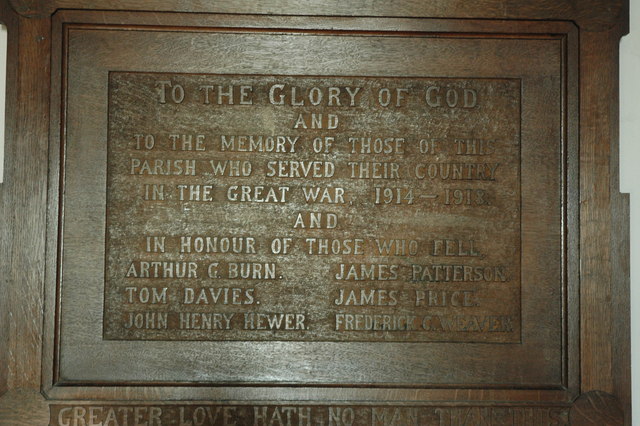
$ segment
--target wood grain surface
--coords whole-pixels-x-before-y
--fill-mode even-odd
[[[0,341],[4,342],[0,360],[2,375],[6,378],[0,384],[0,388],[37,388],[40,384],[40,360],[42,341],[42,315],[43,305],[45,221],[47,180],[49,89],[48,79],[50,47],[49,20],[29,20],[13,15],[3,3],[2,20],[7,23],[10,35],[8,58],[7,128],[5,145],[6,179],[0,188],[0,213],[4,219],[0,223],[0,251],[4,260],[0,263],[0,310],[3,326],[0,330]],[[42,74],[31,72],[38,68]]]
[[[337,0],[332,0],[320,3],[310,0],[301,1],[285,0],[271,0],[259,2],[226,0],[217,2],[204,2],[197,0],[162,0],[154,2],[152,11],[164,11],[214,13],[238,13],[275,15],[280,14],[297,15],[352,16],[385,16],[402,17],[510,19],[570,20],[578,22],[581,27],[591,30],[598,31],[609,28],[625,16],[628,4],[623,0],[563,0],[559,1],[545,0],[526,2],[519,0],[483,0],[470,3],[464,0],[423,2],[418,0],[406,0],[391,2],[370,2],[354,4]],[[15,10],[26,16],[46,16],[58,9],[81,9],[146,11],[150,10],[148,5],[136,0],[105,1],[85,0],[9,0]]]
[[[182,412],[196,417],[195,404],[225,413],[217,404],[245,404],[239,422],[257,422],[252,416],[271,415],[288,403],[319,417],[340,408],[344,425],[349,423],[349,406],[358,417],[352,424],[401,422],[420,424],[631,424],[629,320],[629,199],[618,191],[618,41],[628,28],[628,1],[520,0],[370,2],[331,1],[327,2],[269,0],[262,2],[157,0],[151,12],[147,3],[130,0],[0,0],[0,21],[8,26],[9,36],[5,162],[5,180],[0,189],[0,425],[61,424],[75,411],[78,425],[90,421],[90,407],[103,414],[111,407],[138,401],[146,416],[152,406],[165,406],[166,420],[177,421]],[[238,47],[232,38],[250,27],[254,41],[279,32],[318,37],[328,31],[342,31],[352,39],[369,37],[375,29],[397,37],[392,55],[397,65],[412,54],[399,39],[438,32],[441,38],[457,35],[494,56],[467,68],[490,76],[492,67],[548,90],[553,81],[536,78],[534,66],[518,74],[526,60],[526,50],[503,50],[521,62],[502,61],[498,40],[511,40],[548,59],[559,48],[564,76],[562,110],[565,119],[559,140],[570,142],[552,155],[561,155],[557,175],[545,175],[554,189],[565,176],[569,184],[553,193],[566,214],[541,216],[539,224],[560,224],[548,240],[562,241],[561,258],[536,266],[536,256],[525,258],[524,267],[539,274],[549,265],[557,265],[564,286],[543,288],[551,293],[560,290],[553,319],[563,330],[545,335],[549,346],[529,356],[542,360],[540,371],[533,364],[521,370],[520,379],[488,387],[489,377],[516,377],[519,371],[504,358],[503,364],[485,368],[463,387],[448,381],[460,371],[442,372],[440,386],[429,386],[428,380],[408,377],[402,350],[387,358],[383,369],[365,361],[349,364],[349,375],[358,374],[359,365],[366,376],[355,386],[342,386],[336,374],[327,382],[311,380],[314,360],[330,363],[330,344],[311,356],[301,345],[287,356],[305,353],[311,373],[294,383],[283,381],[284,369],[272,370],[264,362],[261,379],[271,379],[270,386],[251,384],[252,370],[231,386],[212,386],[211,381],[190,379],[178,384],[174,372],[180,370],[211,378],[206,357],[194,350],[185,352],[192,360],[178,367],[169,363],[153,372],[132,349],[136,345],[116,343],[113,354],[99,352],[100,346],[84,345],[82,330],[60,341],[57,278],[61,273],[58,268],[60,196],[64,194],[64,171],[67,130],[74,131],[87,123],[66,123],[68,85],[81,99],[94,88],[80,71],[67,82],[69,47],[93,43],[109,53],[90,64],[75,58],[81,66],[125,71],[145,45],[178,46],[181,33],[197,41],[229,38],[227,53]],[[148,51],[159,71],[194,72],[208,66],[206,56],[193,69],[169,67],[171,56]],[[137,379],[128,379],[126,364],[100,371],[100,360],[138,361]],[[449,356],[472,364],[491,353],[479,344],[475,352],[465,351]],[[367,382],[366,377],[387,377],[394,369],[407,387]],[[82,343],[66,353],[61,371],[59,345]],[[294,74],[310,68],[301,62],[289,71]],[[150,371],[151,382],[139,381],[140,371]],[[527,379],[537,372],[549,374],[539,381]],[[385,42],[381,36],[370,52],[383,48]],[[430,360],[450,361],[444,351]],[[394,411],[398,406],[413,407],[420,411]],[[75,175],[77,189],[82,191],[82,176]],[[312,55],[312,42],[299,55]],[[304,364],[303,359],[290,358],[290,365]],[[341,353],[356,358],[356,348]],[[225,424],[219,417],[204,424]],[[243,352],[229,352],[225,357],[243,356]],[[101,117],[95,110],[81,117]],[[528,235],[543,235],[534,226]],[[248,62],[242,72],[255,71]],[[265,57],[265,51],[255,50],[256,57]],[[419,366],[416,345],[413,362]],[[75,371],[76,359],[83,369]]]
[[[629,365],[630,359],[628,332],[628,317],[629,307],[628,296],[629,280],[626,256],[619,256],[628,246],[628,197],[619,195],[618,148],[618,69],[617,46],[621,33],[614,31],[602,34],[585,33],[581,41],[581,96],[581,220],[583,224],[581,235],[581,257],[582,261],[581,296],[582,392],[603,391],[616,395],[623,401],[628,401],[630,394],[629,374],[619,374],[619,365]],[[608,43],[609,49],[601,49],[603,43]]]
[[[575,401],[570,410],[570,421],[572,426],[586,426],[591,425],[614,426],[625,424],[625,415],[618,399],[610,394],[600,391],[591,391],[583,394]]]

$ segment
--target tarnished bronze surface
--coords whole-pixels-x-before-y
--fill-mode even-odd
[[[518,79],[468,79],[268,76],[110,73],[110,83],[104,336],[109,339],[520,342],[520,83]]]

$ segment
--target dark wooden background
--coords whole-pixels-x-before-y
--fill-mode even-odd
[[[628,198],[618,193],[618,41],[628,31],[628,3],[622,0],[484,0],[366,2],[335,0],[323,2],[286,0],[205,2],[194,0],[156,0],[152,11],[278,15],[433,17],[460,19],[536,20],[572,21],[579,27],[580,89],[580,188],[578,196],[580,207],[580,298],[569,302],[579,306],[580,330],[580,398],[573,404],[571,424],[611,424],[630,423],[629,281]],[[0,0],[0,21],[7,25],[9,34],[5,166],[5,182],[0,185],[0,358],[0,424],[47,424],[48,405],[41,393],[43,364],[53,356],[43,352],[45,304],[45,272],[49,261],[46,244],[51,237],[47,223],[57,219],[48,215],[49,190],[53,185],[48,179],[50,128],[50,69],[52,58],[52,13],[59,9],[99,10],[145,11],[149,9],[149,2],[129,0]]]

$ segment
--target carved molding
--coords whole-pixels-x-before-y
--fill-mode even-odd
[[[510,0],[485,0],[476,2],[476,7],[471,6],[468,2],[458,2],[452,6],[450,18],[511,19],[575,20],[580,27],[587,31],[604,31],[611,28],[617,23],[625,20],[622,15],[628,10],[628,0],[555,0],[539,1],[527,8],[523,8],[521,3]],[[322,15],[343,15],[358,14],[357,11],[348,13],[336,3],[330,3],[321,9],[310,5],[305,7],[305,2],[295,2],[271,0],[263,3],[244,5],[233,2],[202,2],[194,0],[185,0],[178,2],[171,0],[160,0],[155,2],[153,10],[165,12],[176,11],[207,13],[227,13],[235,8],[242,9],[243,13],[270,14],[275,13]],[[106,0],[98,2],[94,0],[8,0],[16,12],[25,17],[34,18],[48,17],[58,9],[109,10],[127,9],[134,11],[149,10],[146,2],[129,1],[125,8],[121,2]],[[405,0],[401,2],[368,8],[370,16],[384,16],[441,17],[430,3],[414,2],[410,0]]]
[[[569,0],[573,8],[578,17],[577,22],[583,30],[596,32],[601,31],[605,31],[613,27],[616,23],[621,21],[623,12],[628,9],[628,4],[623,0],[611,0],[607,1],[597,0]]]
[[[32,18],[45,17],[51,15],[55,10],[56,1],[44,2],[37,0],[7,0],[16,13],[24,17]]]
[[[621,405],[618,399],[614,396],[608,393],[600,391],[594,391],[583,394],[577,398],[570,411],[570,424],[573,426],[585,426],[589,425],[606,426],[616,426],[624,424],[624,413]]]

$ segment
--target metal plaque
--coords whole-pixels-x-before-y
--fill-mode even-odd
[[[520,145],[520,79],[399,78],[137,73],[111,72],[109,77],[104,338],[131,340],[209,340],[471,342],[515,343],[521,340]]]

